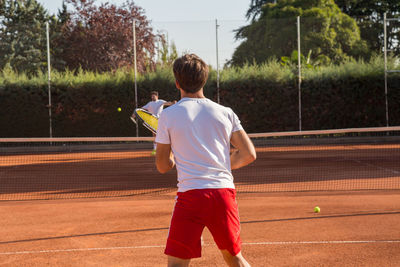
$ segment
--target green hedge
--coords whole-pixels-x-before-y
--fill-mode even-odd
[[[349,62],[340,66],[331,66],[310,70],[304,69],[302,85],[302,108],[303,130],[385,126],[385,105],[382,60],[375,59],[369,63],[359,62]],[[134,108],[134,73],[121,70],[115,73],[105,73],[101,74],[82,72],[54,73],[52,77],[52,93],[53,135],[57,137],[74,136],[135,136],[135,126],[129,118]],[[295,70],[288,67],[282,67],[279,63],[271,62],[261,66],[246,66],[242,68],[228,68],[221,71],[220,90],[221,103],[232,108],[239,116],[247,132],[298,131],[298,85]],[[40,74],[36,77],[29,77],[4,70],[0,78],[0,137],[47,137],[49,133],[47,79],[46,74]],[[179,99],[179,94],[175,86],[171,68],[165,68],[152,73],[141,75],[137,79],[139,107],[149,102],[149,91],[154,90],[160,91],[160,98],[168,100]],[[400,74],[389,74],[389,113],[391,125],[400,125]],[[216,95],[216,73],[212,70],[205,88],[205,95],[215,101]],[[140,128],[140,135],[149,135],[148,129]],[[121,113],[116,109],[122,107]]]
[[[349,62],[339,66],[335,65],[313,69],[305,69],[302,76],[302,130],[308,130],[386,126],[384,84],[384,76],[382,60],[375,58],[368,63],[360,62]],[[239,115],[248,132],[295,131],[299,129],[298,116],[298,77],[288,68],[283,68],[273,62],[260,67],[250,66],[239,69],[232,69],[228,70],[221,86],[222,103],[232,107]],[[389,121],[391,125],[400,125],[400,74],[389,74],[388,81],[388,87]]]

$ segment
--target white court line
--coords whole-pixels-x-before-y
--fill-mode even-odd
[[[400,240],[352,240],[354,241],[351,240],[347,241],[291,241],[271,242],[256,242],[242,243],[242,245],[287,245],[306,244],[352,244],[373,243],[400,243]]]
[[[352,240],[346,241],[287,241],[265,242],[243,242],[242,245],[293,245],[316,244],[355,244],[378,243],[400,243],[400,240]],[[91,248],[62,249],[54,250],[25,251],[5,252],[0,252],[0,255],[7,255],[30,254],[50,253],[71,252],[82,252],[89,251],[112,250],[135,249],[162,248],[164,248],[164,245],[150,245],[148,246],[137,246],[115,247]],[[210,243],[203,245],[206,246],[215,245]]]
[[[372,164],[363,162],[362,161],[353,159],[354,160],[350,160],[353,161],[361,165],[371,167],[377,168],[381,170],[390,172],[394,174],[400,174],[400,172],[392,169],[387,168]]]
[[[26,254],[31,254],[48,253],[69,252],[77,252],[88,251],[109,250],[113,250],[132,249],[136,249],[157,248],[161,248],[166,247],[163,245],[152,245],[148,246],[137,246],[117,247],[113,247],[93,248],[86,248],[66,249],[50,250],[30,251],[26,251],[6,252],[0,252],[0,255],[7,255]]]

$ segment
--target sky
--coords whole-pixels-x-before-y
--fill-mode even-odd
[[[216,29],[216,18],[218,21],[218,64],[220,68],[230,59],[235,49],[241,42],[234,40],[234,30],[249,23],[245,20],[245,15],[251,0],[142,0],[137,0],[133,2],[138,6],[144,9],[144,13],[150,21],[155,33],[161,33],[167,36],[169,43],[174,42],[180,55],[188,52],[195,53],[201,57],[209,64],[215,68],[217,66]],[[57,14],[58,9],[62,7],[62,0],[37,0],[52,14]],[[97,0],[98,3],[108,2],[120,6],[126,0],[111,0],[107,1]]]

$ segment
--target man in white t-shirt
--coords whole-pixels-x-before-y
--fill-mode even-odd
[[[142,107],[144,109],[148,111],[154,115],[158,117],[159,117],[161,113],[163,110],[164,106],[168,106],[172,105],[177,102],[176,101],[172,101],[168,102],[164,100],[160,99],[157,91],[152,91],[150,92],[151,100],[147,104]],[[135,118],[135,114],[133,112],[132,117]]]
[[[188,266],[190,259],[201,256],[201,237],[204,226],[209,229],[226,262],[231,266],[250,266],[241,254],[240,226],[235,188],[231,169],[236,169],[246,165],[255,160],[256,156],[255,148],[241,125],[240,121],[234,112],[229,108],[220,105],[204,97],[203,87],[208,77],[208,66],[197,55],[192,54],[182,56],[175,61],[173,67],[177,87],[181,94],[181,100],[173,106],[167,109],[160,115],[156,138],[157,145],[156,166],[160,173],[164,173],[172,169],[176,165],[178,177],[178,190],[167,241],[165,252],[168,256],[168,266]],[[230,150],[231,143],[235,149],[231,155]]]
[[[164,100],[158,98],[159,96],[157,91],[152,91],[150,92],[151,100],[147,104],[142,107],[144,109],[156,116],[159,117],[161,113],[163,110],[164,106],[168,106],[172,105],[176,103],[176,101],[172,101],[168,102]],[[153,147],[152,155],[155,155],[156,151],[156,142],[155,144],[154,142]],[[133,113],[131,117],[135,120],[136,116],[135,117],[135,113]]]

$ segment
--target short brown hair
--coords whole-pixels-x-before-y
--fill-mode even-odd
[[[151,90],[150,95],[154,95],[158,96],[158,91],[152,91]]]
[[[189,93],[194,93],[198,92],[202,88],[203,88],[208,78],[209,67],[201,58],[194,54],[187,54],[175,60],[173,66],[173,70],[175,78],[183,90]]]

